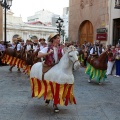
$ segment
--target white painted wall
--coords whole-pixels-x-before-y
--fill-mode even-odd
[[[42,37],[43,37],[47,40],[49,35],[52,33],[56,33],[56,27],[46,26],[42,26],[30,25],[26,24],[23,22],[21,17],[16,17],[12,15],[14,14],[10,11],[8,11],[7,14],[7,26],[6,24],[7,28],[7,32],[6,30],[7,34],[7,41],[12,41],[12,37],[16,34],[20,35],[25,41],[28,39],[29,39],[29,35],[34,35],[38,37],[38,39]],[[4,39],[4,30],[3,32],[3,41]],[[4,29],[4,25],[3,23],[3,27]]]
[[[113,0],[109,0],[109,5],[108,6],[109,10],[108,8],[109,12],[109,23],[107,27],[108,29],[108,43],[106,44],[112,44],[113,38],[113,19],[115,19],[120,18],[120,9],[116,9],[114,8],[115,6],[115,1]]]

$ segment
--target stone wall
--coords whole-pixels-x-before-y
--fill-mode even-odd
[[[88,20],[92,23],[93,27],[94,35],[94,41],[96,38],[96,30],[97,28],[106,27],[108,24],[109,17],[108,12],[108,0],[69,0],[69,39],[70,41],[74,41],[78,40],[79,42],[79,32],[80,26],[83,21]]]

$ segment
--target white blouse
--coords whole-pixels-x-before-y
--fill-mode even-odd
[[[27,45],[26,50],[29,51],[31,49],[31,45]]]
[[[53,57],[55,61],[55,63],[58,63],[59,59],[58,61],[58,51],[57,47],[53,47],[53,51],[54,51]],[[38,52],[44,53],[47,53],[48,49],[48,47],[44,47],[43,49]]]

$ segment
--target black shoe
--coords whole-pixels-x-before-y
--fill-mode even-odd
[[[9,68],[9,71],[12,72],[12,68]]]
[[[46,100],[45,103],[46,107],[50,102],[50,100]]]
[[[59,111],[58,107],[55,105],[53,105],[54,111],[56,113],[60,112]]]
[[[17,72],[21,72],[19,68],[17,71]]]

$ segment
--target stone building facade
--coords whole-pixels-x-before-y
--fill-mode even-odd
[[[1,20],[0,25],[0,40],[4,39],[3,38],[3,16],[2,11],[3,13],[2,8],[0,5],[0,22]]]
[[[115,3],[115,1],[113,0],[69,0],[69,40],[72,41],[79,43],[79,45],[83,44],[85,40],[89,42],[90,42],[94,43],[97,39],[102,41],[105,44],[116,44],[120,36],[120,35],[117,35],[117,37],[113,36],[117,33],[114,33],[115,28],[114,21],[120,18],[120,10],[118,10],[114,9]],[[119,26],[118,24],[117,27]],[[118,21],[120,21],[119,19]]]

